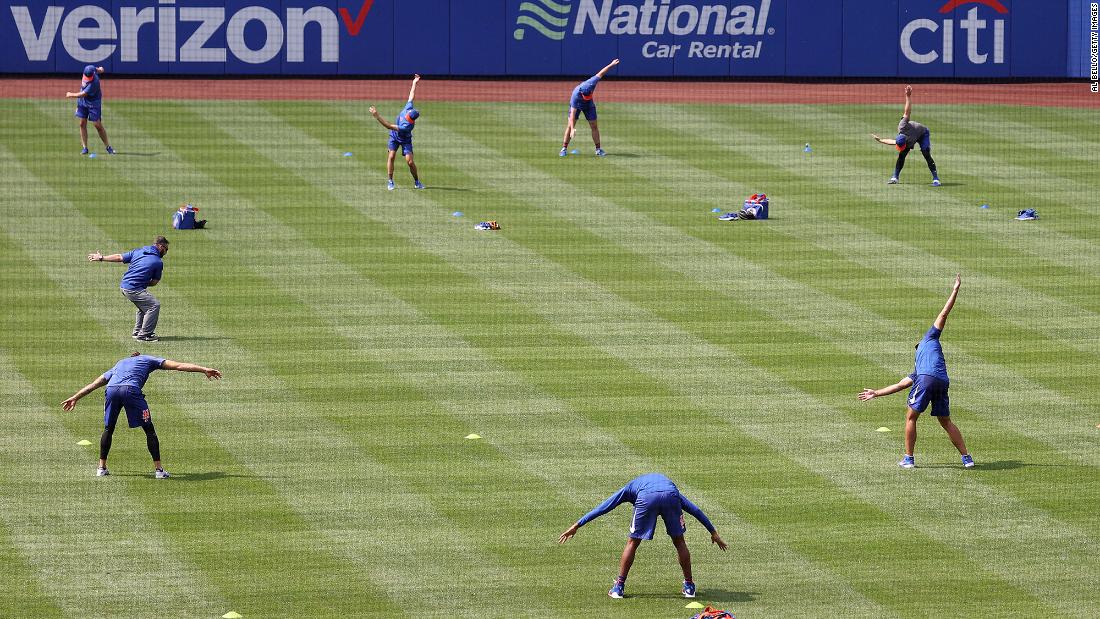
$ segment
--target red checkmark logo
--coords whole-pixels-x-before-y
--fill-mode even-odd
[[[363,0],[363,3],[356,18],[352,20],[350,12],[347,8],[339,7],[339,13],[341,18],[345,25],[347,30],[351,36],[357,36],[359,33],[372,7],[374,0]]]

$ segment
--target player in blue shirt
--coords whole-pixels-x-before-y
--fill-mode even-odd
[[[396,118],[394,123],[390,123],[381,117],[374,106],[369,107],[370,114],[384,127],[390,130],[388,146],[387,171],[388,176],[387,189],[392,191],[395,187],[393,179],[396,152],[399,146],[414,179],[414,189],[424,189],[424,185],[419,181],[417,168],[414,162],[412,133],[420,113],[414,106],[414,96],[417,83],[421,79],[419,74],[415,74],[412,83],[407,103]]]
[[[658,473],[651,473],[637,477],[574,524],[559,536],[559,543],[564,543],[576,534],[579,528],[596,518],[613,510],[621,503],[633,503],[634,509],[628,540],[621,557],[619,575],[608,594],[614,598],[622,598],[625,594],[625,582],[641,540],[651,540],[654,536],[658,514],[663,519],[666,531],[675,546],[684,577],[682,592],[685,597],[695,597],[696,587],[692,578],[690,554],[684,536],[686,527],[682,511],[686,511],[698,520],[710,533],[712,542],[724,551],[727,546],[703,511],[681,494],[675,484],[667,477]]]
[[[595,154],[602,157],[606,154],[601,147],[601,141],[597,121],[597,114],[594,99],[594,91],[598,83],[606,74],[610,70],[619,64],[619,59],[614,59],[594,76],[576,86],[571,93],[570,106],[561,150],[559,156],[567,156],[569,142],[575,135],[576,128],[575,123],[582,111],[591,126],[592,138],[596,149]]]
[[[911,120],[912,102],[911,103],[912,87],[907,85],[905,89],[905,103],[903,111],[903,116],[898,126],[898,133],[895,139],[884,139],[875,134],[871,134],[875,141],[887,145],[894,145],[898,153],[895,169],[887,184],[897,184],[907,156],[912,149],[919,145],[933,178],[932,186],[941,186],[936,165],[931,154],[930,130],[922,124]]]
[[[137,307],[136,321],[132,336],[136,340],[149,342],[158,341],[155,331],[159,318],[160,302],[146,289],[157,285],[161,279],[163,267],[163,257],[167,254],[169,242],[164,236],[158,236],[152,245],[135,249],[124,254],[103,255],[98,251],[88,255],[88,261],[120,262],[130,264],[120,283],[121,292]]]
[[[140,427],[146,432],[148,448],[154,462],[155,478],[162,479],[170,476],[161,466],[159,441],[154,428],[149,407],[142,389],[150,374],[157,369],[204,373],[208,379],[219,379],[222,373],[215,369],[133,352],[131,356],[118,361],[115,366],[61,403],[65,411],[72,411],[80,399],[99,388],[105,386],[104,430],[100,440],[100,455],[96,476],[108,476],[107,460],[117,420],[122,410],[126,411],[127,423],[130,428]]]
[[[80,92],[66,92],[66,98],[74,98],[78,100],[74,116],[79,119],[79,124],[83,155],[89,154],[87,127],[87,121],[91,120],[106,148],[108,154],[115,154],[114,150],[110,145],[105,129],[101,123],[102,107],[102,93],[99,76],[104,72],[104,68],[88,65],[84,68]]]
[[[915,467],[914,452],[916,437],[916,424],[920,414],[931,404],[932,414],[939,422],[960,454],[964,468],[974,467],[974,461],[968,452],[961,432],[951,420],[948,395],[949,381],[944,356],[940,342],[940,337],[948,316],[954,305],[961,285],[961,277],[957,274],[952,290],[944,307],[916,347],[914,372],[895,384],[877,390],[866,388],[857,396],[862,401],[868,401],[877,397],[892,394],[910,387],[905,430],[905,455],[898,465],[909,470]]]

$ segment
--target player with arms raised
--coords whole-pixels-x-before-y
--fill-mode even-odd
[[[908,153],[918,144],[925,159],[933,178],[932,186],[940,186],[936,164],[932,158],[931,153],[930,132],[926,126],[910,120],[912,108],[911,96],[913,88],[908,84],[905,88],[905,103],[902,118],[898,126],[898,134],[895,139],[884,139],[875,134],[870,134],[877,142],[887,145],[894,145],[899,153],[893,175],[887,184],[897,184]]]
[[[931,413],[939,422],[960,454],[964,468],[974,467],[974,461],[967,451],[961,432],[950,418],[948,390],[950,385],[944,356],[940,342],[940,337],[948,316],[954,306],[961,284],[961,277],[957,275],[948,300],[930,328],[916,347],[914,372],[895,384],[877,390],[866,388],[857,395],[861,401],[868,401],[874,398],[895,393],[911,387],[909,395],[905,431],[905,455],[898,465],[903,468],[910,469],[915,467],[914,453],[916,438],[916,424],[920,414],[931,404]]]
[[[561,150],[559,156],[567,156],[569,142],[575,135],[576,128],[575,123],[582,111],[590,125],[596,155],[602,157],[606,154],[601,147],[601,140],[597,122],[596,106],[593,99],[596,86],[606,73],[619,64],[619,59],[614,59],[592,77],[576,86],[572,91],[568,116]]]
[[[395,119],[395,123],[390,123],[381,117],[374,106],[369,107],[370,114],[384,127],[390,130],[390,136],[388,144],[387,172],[388,176],[387,189],[392,191],[395,187],[393,179],[396,150],[400,147],[413,178],[415,189],[424,189],[424,185],[419,181],[417,168],[414,162],[412,134],[415,127],[415,122],[421,113],[414,106],[414,98],[416,86],[421,78],[418,73],[414,76],[406,105]]]

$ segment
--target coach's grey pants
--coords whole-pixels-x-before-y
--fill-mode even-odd
[[[137,307],[136,320],[133,335],[138,336],[149,336],[154,334],[159,317],[160,302],[145,289],[139,290],[133,290],[121,289],[122,294],[127,298]]]

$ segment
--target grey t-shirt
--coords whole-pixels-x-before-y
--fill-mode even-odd
[[[907,117],[902,117],[898,127],[898,133],[906,136],[906,146],[912,148],[917,147],[920,141],[928,133],[928,129],[923,125],[917,122],[911,120]]]

